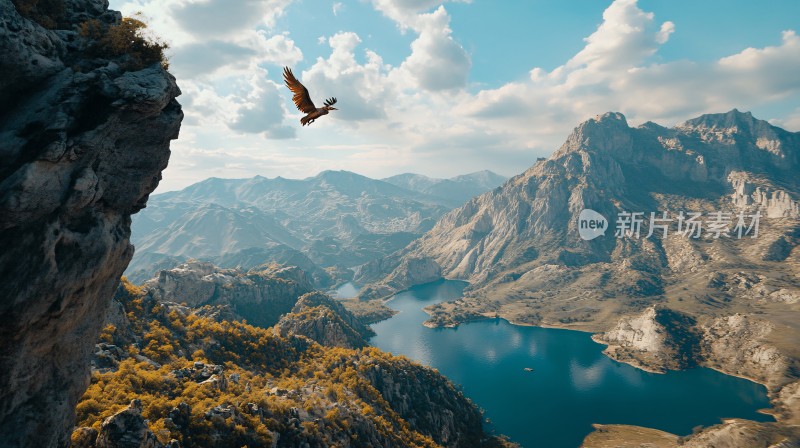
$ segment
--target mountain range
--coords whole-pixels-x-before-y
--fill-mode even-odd
[[[800,206],[800,133],[789,132],[735,109],[726,113],[705,115],[668,128],[649,122],[632,128],[621,113],[606,113],[580,124],[557,151],[499,187],[472,199],[441,217],[434,227],[404,249],[358,268],[354,281],[366,285],[359,294],[362,300],[381,299],[412,286],[444,277],[469,281],[464,298],[427,307],[429,326],[455,326],[472,320],[501,317],[515,324],[571,328],[595,333],[595,340],[607,345],[608,356],[654,372],[703,365],[767,385],[780,426],[800,421],[800,345]],[[726,434],[742,429],[729,424]]]
[[[456,206],[460,206],[471,198],[493,189],[503,184],[508,178],[486,170],[469,174],[456,176],[448,179],[431,178],[426,176],[412,173],[405,173],[382,179],[386,182],[403,188],[443,199]]]
[[[306,179],[265,178],[260,176],[248,179],[208,179],[178,191],[154,195],[145,209],[134,218],[132,228],[135,256],[125,274],[136,283],[146,280],[158,269],[170,267],[189,258],[197,258],[212,261],[223,267],[239,266],[246,269],[271,261],[292,264],[303,258],[301,267],[318,279],[317,287],[326,287],[335,281],[321,269],[335,267],[346,277],[347,269],[401,249],[430,228],[441,215],[464,201],[466,197],[494,188],[505,180],[501,176],[485,171],[448,179],[433,179],[417,175],[400,175],[408,182],[376,180],[347,171],[327,171]]]

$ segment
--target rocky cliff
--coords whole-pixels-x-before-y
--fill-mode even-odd
[[[207,313],[222,313],[230,320],[245,320],[254,325],[267,328],[277,323],[281,316],[291,311],[295,306],[300,296],[313,291],[310,277],[302,270],[296,267],[286,267],[278,265],[261,266],[247,272],[236,269],[223,269],[206,262],[191,260],[174,268],[160,271],[156,277],[144,283],[143,288],[158,301],[182,304],[194,309],[208,307]]]
[[[0,105],[0,209],[0,351],[0,430],[5,446],[65,446],[73,422],[73,408],[89,381],[89,358],[110,298],[134,251],[130,243],[130,216],[145,206],[149,194],[156,188],[169,157],[169,142],[177,137],[183,113],[175,98],[180,92],[173,77],[157,62],[141,67],[132,67],[125,55],[104,56],[94,51],[96,42],[80,34],[79,27],[88,20],[96,20],[101,29],[109,29],[122,21],[119,13],[107,10],[106,0],[44,2],[30,10],[30,2],[0,1]],[[64,6],[51,13],[46,6]]]
[[[141,286],[142,293],[168,307],[176,307],[194,315],[211,318],[216,321],[245,321],[252,325],[263,328],[275,327],[277,333],[284,336],[295,335],[307,337],[323,345],[353,348],[368,346],[367,339],[374,334],[368,326],[340,303],[326,295],[313,289],[309,275],[301,269],[293,266],[269,265],[261,266],[246,272],[236,269],[223,269],[206,262],[191,260],[174,268],[160,271],[158,275]],[[118,311],[119,301],[115,301],[113,306],[106,318],[106,323],[120,329],[128,327],[124,314]],[[125,283],[130,288],[137,288]]]
[[[341,304],[322,293],[316,292],[300,296],[291,312],[283,316],[276,326],[277,331],[283,336],[294,335],[299,335],[307,337],[325,346],[352,348],[361,348],[370,345],[367,341],[375,333],[362,320],[349,311]]]

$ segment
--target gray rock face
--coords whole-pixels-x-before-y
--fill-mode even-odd
[[[74,29],[80,21],[92,17],[111,24],[121,16],[106,10],[106,2],[69,0],[62,20],[67,28],[51,31],[19,15],[10,0],[0,0],[0,101],[4,106],[0,119],[0,263],[0,393],[0,429],[6,446],[65,446],[73,420],[73,408],[88,382],[89,361],[107,305],[134,250],[129,243],[130,215],[141,209],[158,182],[169,158],[169,141],[177,137],[183,113],[175,98],[180,92],[173,78],[157,64],[137,72],[124,72],[115,62],[84,58],[82,40]]]
[[[772,186],[765,180],[752,179],[747,173],[734,171],[727,177],[734,191],[731,196],[734,205],[741,209],[756,207],[762,210],[767,218],[800,218],[800,204],[791,197],[786,191],[778,189]]]
[[[667,309],[651,307],[640,315],[624,318],[612,329],[594,337],[595,341],[610,345],[604,352],[612,358],[630,363],[640,368],[662,372],[668,369],[678,369],[696,366],[700,360],[700,333],[695,326],[695,320],[687,315]]]
[[[310,279],[306,273],[299,268],[276,266],[264,267],[247,273],[234,269],[221,269],[210,263],[192,260],[172,269],[161,271],[157,277],[145,283],[143,288],[156,299],[162,302],[184,303],[191,308],[199,308],[208,305],[218,314],[220,307],[225,308],[220,316],[235,319],[246,319],[250,324],[263,327],[269,327],[277,323],[280,317],[292,310],[300,296],[313,290]]]
[[[159,443],[155,435],[149,429],[146,422],[141,414],[142,410],[142,403],[138,400],[133,400],[129,406],[105,420],[98,435],[96,443],[96,448],[161,448],[163,445]]]

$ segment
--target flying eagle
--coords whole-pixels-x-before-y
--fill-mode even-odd
[[[329,113],[330,110],[338,110],[331,106],[337,102],[336,98],[325,99],[323,107],[317,108],[312,101],[308,91],[305,86],[296,79],[290,68],[285,67],[283,73],[286,86],[290,89],[293,94],[292,99],[298,110],[308,115],[301,118],[301,125],[304,126],[312,123],[318,118]]]

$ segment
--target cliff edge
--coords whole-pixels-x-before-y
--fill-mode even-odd
[[[144,207],[149,194],[156,188],[170,156],[169,141],[177,138],[183,114],[176,98],[180,93],[174,78],[157,61],[133,60],[129,54],[102,54],[102,36],[124,23],[120,13],[108,10],[107,0],[67,0],[51,2],[0,1],[0,105],[0,191],[0,315],[0,427],[4,446],[66,446],[74,418],[74,407],[89,382],[89,362],[108,304],[134,251],[129,242],[131,215]],[[86,33],[86,23],[93,25],[93,33]]]

